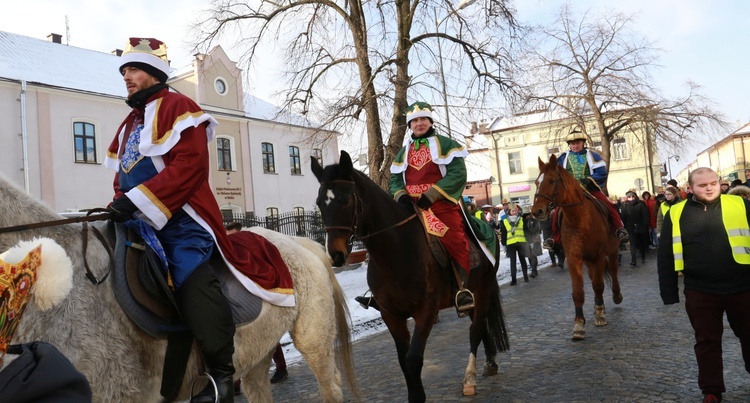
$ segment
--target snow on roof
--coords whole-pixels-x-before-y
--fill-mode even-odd
[[[272,121],[287,124],[312,128],[320,127],[319,124],[310,121],[304,117],[296,114],[290,113],[275,105],[247,93],[244,93],[244,109],[247,117],[256,119]]]
[[[90,50],[6,32],[0,31],[0,69],[0,78],[36,83],[45,85],[126,98],[127,94],[119,69],[121,62],[120,57],[113,54]],[[244,113],[251,118],[307,127],[318,127],[319,125],[300,116],[286,112],[278,107],[246,93],[244,99]],[[172,70],[172,75],[189,73],[193,66],[187,66],[178,70]]]
[[[487,129],[491,132],[499,131],[512,128],[520,127],[562,119],[565,117],[561,113],[553,111],[541,111],[520,115],[515,115],[510,117],[500,118],[495,118],[491,123]]]
[[[119,72],[120,60],[116,55],[75,47],[6,32],[0,31],[0,52],[3,56],[0,60],[0,77],[15,80],[24,80],[28,82],[73,89],[114,96],[126,97],[127,93]]]

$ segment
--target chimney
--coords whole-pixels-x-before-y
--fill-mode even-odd
[[[116,49],[112,51],[111,54],[118,56],[118,57],[122,55],[123,51],[122,49]]]
[[[54,43],[61,44],[61,41],[62,37],[60,34],[52,33],[47,36],[48,40]]]

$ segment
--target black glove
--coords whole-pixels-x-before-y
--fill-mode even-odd
[[[416,202],[417,206],[424,210],[427,210],[433,203],[426,195],[422,194],[418,201]]]
[[[405,207],[407,209],[411,212],[415,212],[414,205],[412,201],[411,197],[406,194],[403,195],[398,198],[398,203]]]
[[[109,211],[111,220],[117,222],[121,223],[129,220],[133,218],[133,215],[138,209],[128,197],[123,195],[111,203],[107,210]]]
[[[586,190],[590,192],[599,191],[601,190],[597,183],[596,184],[595,180],[590,177],[586,177],[580,181],[582,185]]]

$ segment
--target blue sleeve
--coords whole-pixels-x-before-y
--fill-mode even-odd
[[[606,184],[608,173],[607,168],[605,164],[604,164],[599,167],[595,168],[591,176],[599,186],[603,188]],[[591,152],[594,162],[598,162],[602,160],[601,156],[597,153]]]

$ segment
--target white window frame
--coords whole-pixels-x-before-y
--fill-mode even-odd
[[[225,172],[237,172],[236,147],[236,142],[234,137],[227,135],[217,135],[216,137],[217,141],[215,143],[215,149],[217,156],[217,166],[216,164],[217,170]],[[229,171],[221,169],[219,165],[219,158],[218,153],[219,155],[218,144],[218,139],[225,139],[229,140],[230,150],[231,165]]]

